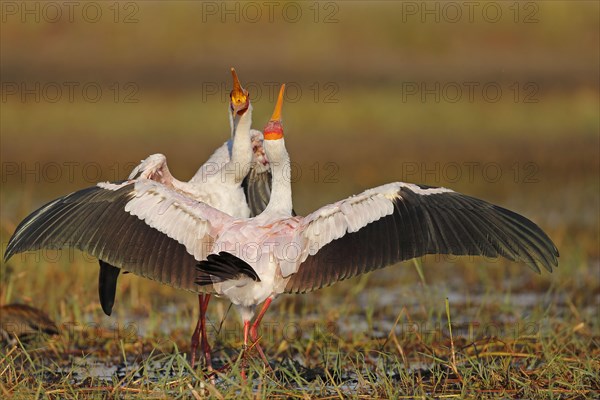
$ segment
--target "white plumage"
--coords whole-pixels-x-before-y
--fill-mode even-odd
[[[49,245],[53,246],[72,245],[85,248],[100,258],[99,293],[102,306],[106,314],[111,314],[120,268],[174,285],[180,284],[180,280],[167,270],[172,267],[173,272],[182,267],[151,256],[126,254],[128,243],[135,243],[128,236],[134,232],[145,240],[154,240],[159,247],[163,240],[147,230],[154,228],[184,246],[188,253],[199,260],[206,256],[208,246],[203,241],[206,237],[208,224],[196,216],[194,206],[200,201],[237,218],[246,218],[261,211],[268,201],[270,180],[260,175],[269,175],[268,164],[262,149],[262,133],[251,129],[252,109],[247,91],[243,89],[233,68],[233,89],[230,95],[229,115],[231,138],[215,151],[189,182],[178,181],[170,172],[164,154],[152,154],[134,168],[127,181],[120,183],[101,182],[93,189],[89,189],[60,198],[30,215],[19,227],[12,238],[12,249]],[[104,218],[112,217],[122,225],[111,226],[106,220],[96,221],[88,216],[97,213],[97,201],[108,209]],[[75,229],[71,224],[81,224],[83,220],[89,225],[83,230],[93,237],[72,240],[71,236],[81,234],[82,229]],[[201,320],[209,297],[200,294]],[[136,224],[135,220],[127,219],[122,213],[137,217],[146,224]],[[126,199],[127,203],[121,206],[109,205]],[[193,280],[186,285],[187,289],[195,289]],[[169,251],[182,251],[171,243]],[[53,226],[62,226],[62,231],[52,230]],[[100,237],[99,232],[106,233],[109,237]],[[37,241],[31,236],[34,232],[38,235]],[[178,259],[184,260],[186,255],[180,254]],[[194,271],[188,271],[187,276],[193,275]],[[251,174],[252,180],[245,181]],[[78,202],[73,208],[71,202]],[[100,257],[106,255],[110,260]]]
[[[273,298],[282,293],[298,293],[312,291],[345,279],[412,258],[431,254],[479,255],[522,261],[538,272],[540,266],[550,271],[558,264],[558,251],[548,236],[535,224],[521,215],[478,199],[463,195],[448,189],[398,182],[386,184],[323,207],[305,217],[293,216],[290,182],[284,175],[290,161],[285,146],[280,118],[283,96],[282,86],[273,116],[263,132],[265,154],[271,162],[272,187],[268,204],[261,214],[253,218],[231,216],[199,201],[170,176],[166,164],[157,157],[147,164],[160,165],[155,172],[141,168],[135,181],[113,186],[102,185],[102,193],[90,189],[75,193],[42,209],[42,215],[52,211],[58,220],[70,217],[60,213],[64,204],[74,203],[73,211],[88,216],[112,207],[128,212],[123,218],[134,239],[139,239],[144,253],[150,253],[151,257],[128,254],[126,245],[107,247],[96,231],[115,232],[114,224],[101,218],[83,229],[77,225],[83,220],[75,217],[64,232],[49,231],[43,240],[35,233],[45,225],[37,223],[36,212],[20,225],[8,245],[6,256],[29,249],[65,245],[63,237],[77,233],[83,250],[102,248],[102,252],[93,255],[107,257],[123,269],[131,266],[122,260],[129,255],[132,269],[165,283],[195,291],[188,280],[191,268],[197,267],[196,281],[203,289],[228,298],[236,305],[244,323],[245,342],[257,339],[257,327]],[[181,260],[166,274],[164,268],[174,258]],[[250,326],[256,306],[264,302],[263,308]],[[93,209],[89,205],[90,201],[99,203]],[[198,180],[206,178],[201,171]]]

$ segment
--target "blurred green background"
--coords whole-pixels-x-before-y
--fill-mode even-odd
[[[229,68],[234,65],[254,102],[254,127],[261,129],[271,114],[278,83],[289,84],[284,113],[286,142],[296,169],[293,188],[296,211],[303,215],[322,205],[376,185],[398,180],[448,187],[511,208],[531,218],[549,233],[561,251],[559,275],[526,274],[526,280],[572,279],[598,295],[599,153],[599,6],[597,2],[437,2],[227,2],[156,1],[108,2],[81,2],[67,7],[61,2],[2,2],[1,49],[2,100],[1,107],[2,208],[0,237],[4,247],[19,220],[52,198],[104,180],[124,179],[136,162],[155,152],[166,154],[172,174],[186,180],[228,136],[227,95],[231,87]],[[81,287],[75,298],[95,306],[95,268],[82,270],[65,263],[38,269],[32,260],[14,259],[11,294],[5,289],[1,301],[26,300],[39,274],[60,273],[58,292],[73,284]],[[3,263],[3,288],[7,288],[7,266]],[[119,290],[131,290],[131,278]]]

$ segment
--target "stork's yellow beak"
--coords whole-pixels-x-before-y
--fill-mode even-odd
[[[283,127],[281,121],[281,114],[283,102],[285,88],[285,84],[282,84],[279,93],[276,105],[274,111],[270,120],[263,131],[264,140],[277,140],[283,138]]]
[[[247,110],[249,103],[249,99],[248,92],[242,87],[238,77],[234,68],[231,68],[231,70],[233,81],[233,89],[230,93],[230,104],[234,115],[241,114]]]
[[[282,84],[280,88],[280,89],[276,105],[273,113],[271,119],[271,121],[281,121],[281,114],[283,102],[285,88],[285,84]]]

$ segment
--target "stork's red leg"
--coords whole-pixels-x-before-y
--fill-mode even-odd
[[[250,326],[250,321],[244,321],[244,346],[242,356],[242,360],[241,375],[243,380],[245,381],[246,379],[246,353],[248,345],[248,337]]]
[[[200,313],[198,321],[191,339],[191,367],[194,369],[197,350],[199,346],[201,347],[205,358],[207,369],[212,370],[212,365],[210,353],[210,344],[209,346],[206,330],[206,312],[210,298],[210,294],[199,294],[198,297]]]
[[[258,352],[266,366],[270,368],[269,363],[258,341],[258,327],[263,317],[266,312],[272,301],[272,297],[268,297],[265,301],[261,310],[255,319],[250,329],[250,336]]]
[[[196,325],[195,329],[191,338],[191,347],[190,351],[191,365],[192,369],[194,369],[195,365],[196,354],[200,339],[200,332],[202,328],[201,325],[202,325],[201,318],[199,318]],[[203,294],[198,295],[200,310],[202,310],[202,302],[203,304],[202,298]]]
[[[207,334],[206,315],[208,304],[210,300],[210,294],[204,294],[204,299],[202,300],[200,294],[199,297],[200,308],[201,330],[201,347],[204,354],[207,370],[212,371],[211,348],[208,339]]]

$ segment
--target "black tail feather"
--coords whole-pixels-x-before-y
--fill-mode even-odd
[[[115,299],[117,281],[120,273],[121,269],[113,266],[105,261],[99,260],[100,265],[98,286],[100,302],[104,313],[109,316],[111,315]]]
[[[242,276],[246,276],[257,282],[261,281],[255,270],[247,263],[243,260],[227,252],[222,251],[218,254],[212,254],[207,257],[207,260],[201,261],[197,264],[197,268],[200,273],[196,279],[196,283],[201,286],[212,284],[216,282],[239,279]]]

